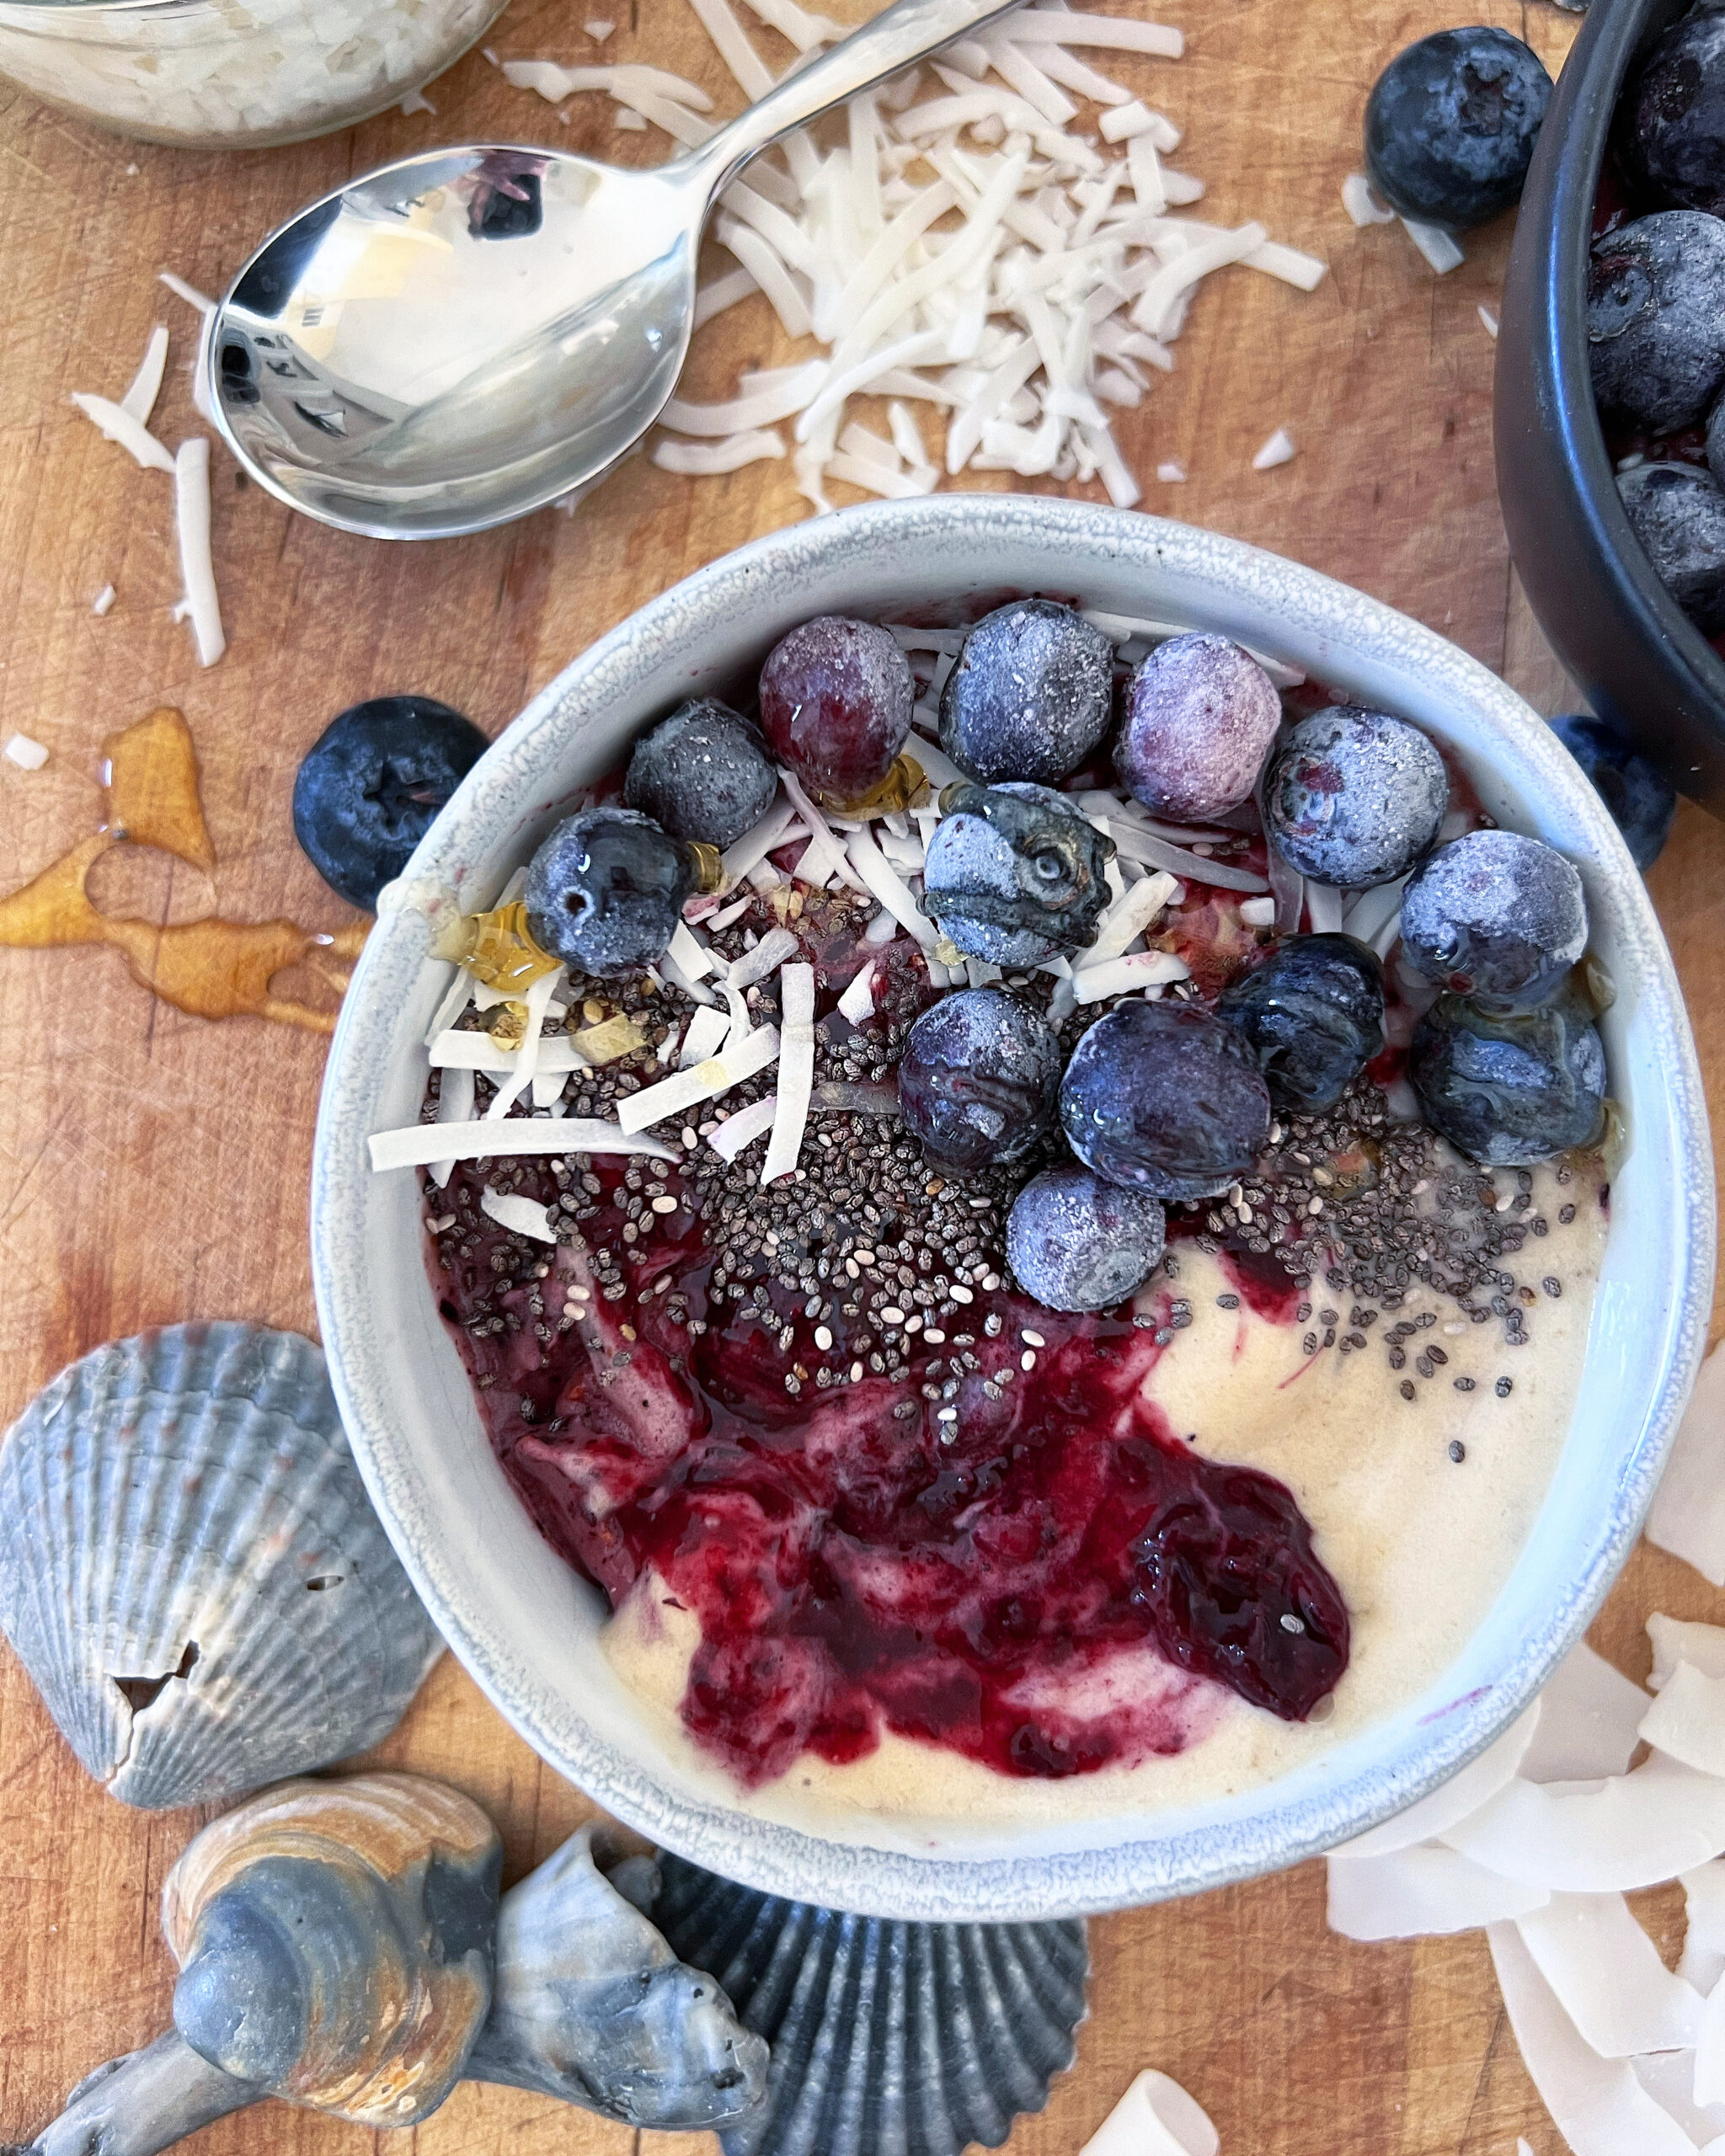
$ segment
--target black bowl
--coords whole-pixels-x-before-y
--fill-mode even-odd
[[[1623,86],[1643,50],[1688,10],[1688,0],[1594,0],[1556,87],[1523,195],[1503,296],[1495,374],[1495,466],[1511,551],[1535,616],[1557,653],[1596,712],[1625,724],[1680,791],[1725,816],[1725,663],[1667,592],[1632,531],[1619,496],[1590,385],[1584,303],[1593,218],[1612,118]]]

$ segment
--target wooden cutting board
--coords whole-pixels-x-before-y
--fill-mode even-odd
[[[337,709],[366,696],[412,688],[445,697],[495,731],[588,642],[696,566],[804,513],[783,465],[691,483],[636,460],[585,506],[468,541],[397,547],[340,536],[290,515],[216,459],[215,539],[231,652],[206,673],[168,611],[179,595],[168,486],[102,441],[65,401],[73,388],[120,394],[157,318],[174,330],[174,360],[156,424],[171,443],[196,426],[184,384],[193,319],[154,280],[162,267],[218,291],[255,239],[307,197],[392,155],[444,138],[551,139],[644,163],[665,154],[661,137],[617,132],[601,97],[578,99],[568,125],[474,55],[431,88],[437,116],[390,117],[301,148],[226,157],[126,144],[0,86],[0,248],[8,280],[0,387],[0,739],[22,730],[52,752],[34,775],[0,762],[0,891],[14,888],[97,822],[97,744],[159,702],[182,707],[197,738],[218,865],[212,879],[160,855],[122,852],[94,872],[98,902],[168,921],[221,910],[335,929],[350,917],[296,851],[288,809],[296,760]],[[1498,305],[1508,225],[1471,242],[1466,267],[1437,280],[1396,228],[1354,232],[1339,204],[1370,81],[1404,43],[1468,13],[1429,0],[1167,0],[1156,11],[1188,31],[1188,58],[1118,67],[1188,131],[1178,162],[1209,181],[1208,214],[1263,216],[1274,235],[1327,256],[1332,274],[1311,297],[1236,270],[1202,289],[1172,375],[1119,430],[1148,507],[1284,551],[1419,616],[1555,712],[1567,690],[1514,584],[1494,498],[1490,440],[1493,346],[1477,310]],[[211,1026],[151,1001],[111,951],[0,952],[0,1029],[14,1073],[0,1112],[0,1416],[8,1420],[61,1364],[108,1337],[190,1315],[234,1315],[312,1330],[304,1199],[323,1041],[253,1018]],[[1013,2156],[1074,2156],[1139,2068],[1155,2063],[1197,2094],[1236,2156],[1510,2156],[1519,2132],[1544,2156],[1561,2148],[1520,2067],[1479,1939],[1358,1948],[1326,1935],[1320,1866],[1093,1925],[1093,2005],[1075,2070],[1012,2138]],[[155,1918],[162,1876],[200,1820],[129,1812],[90,1787],[3,1648],[0,1655],[0,2140],[35,2132],[87,2070],[165,2025],[172,1972]],[[381,1758],[451,1779],[494,1813],[515,1876],[546,1855],[590,1808],[509,1732],[458,1667],[446,1662]],[[1711,1087],[1725,1089],[1725,828],[1686,808],[1652,883],[1689,992]],[[425,2156],[626,2156],[631,2132],[521,2094],[463,2088],[433,2121],[395,2145]],[[1719,1618],[1725,1603],[1677,1562],[1642,1551],[1594,1631],[1595,1643],[1641,1675],[1648,1609]],[[738,100],[685,0],[592,1],[625,17],[601,56],[651,61],[703,81],[726,111]],[[274,2106],[217,2125],[195,2144],[209,2156],[333,2156],[362,2147],[360,2130]],[[750,302],[703,333],[688,378],[697,397],[785,354],[763,302]],[[492,33],[499,55],[595,60],[582,6],[518,3]],[[1483,15],[1529,38],[1555,70],[1575,25],[1551,6],[1488,0]],[[1291,465],[1257,475],[1250,456],[1277,424],[1300,446]],[[697,2136],[646,2142],[650,2156],[704,2156],[715,2144]],[[1183,488],[1148,478],[1169,457],[1191,473]],[[90,600],[109,581],[119,595],[104,619]]]

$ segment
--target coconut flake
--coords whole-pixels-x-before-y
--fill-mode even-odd
[[[1691,1985],[1667,1971],[1653,1941],[1635,1919],[1622,1895],[1554,1894],[1546,1906],[1518,1919],[1517,1929],[1541,1975],[1587,2043],[1604,2058],[1623,2058],[1642,2052],[1692,2047],[1701,2031],[1703,2001]]]
[[[729,990],[743,991],[761,981],[796,957],[801,947],[795,934],[786,927],[775,927],[730,965],[725,977]]]
[[[1438,226],[1404,217],[1400,220],[1418,249],[1436,275],[1445,275],[1461,265],[1466,258],[1451,234]]]
[[[779,1054],[778,1030],[771,1026],[753,1029],[737,1038],[735,1027],[722,1054],[626,1097],[619,1104],[619,1126],[630,1134],[720,1094],[766,1069]]]
[[[554,971],[535,980],[528,989],[524,1000],[526,1016],[522,1038],[515,1052],[514,1067],[508,1083],[499,1087],[486,1112],[486,1120],[500,1120],[537,1072],[543,1024],[556,988],[563,978],[564,969],[559,965]]]
[[[227,648],[216,585],[211,546],[209,472],[210,446],[206,437],[191,437],[180,445],[172,466],[175,477],[176,528],[185,606],[194,629],[200,665],[208,668],[218,663]]]
[[[1355,1940],[1368,1941],[1454,1934],[1520,1917],[1542,1907],[1550,1899],[1546,1890],[1503,1878],[1441,1845],[1423,1843],[1372,1857],[1333,1854],[1327,1864],[1327,1919],[1330,1930]]]
[[[1116,17],[1035,8],[1020,9],[999,25],[1000,33],[1017,41],[1104,47],[1173,59],[1183,57],[1185,39],[1178,29],[1129,17]]]
[[[1537,1785],[1514,1780],[1478,1812],[1443,1833],[1440,1838],[1492,1870],[1557,1891],[1583,1893],[1627,1892],[1669,1880],[1725,1852],[1725,1783],[1656,1753],[1634,1772],[1598,1783]]]
[[[1284,428],[1279,427],[1264,442],[1252,459],[1252,469],[1260,472],[1272,469],[1292,461],[1296,449],[1291,436]]]
[[[99,395],[74,392],[69,400],[94,424],[104,437],[126,449],[142,467],[172,472],[175,468],[174,459],[166,447],[122,406]]]
[[[781,970],[782,1037],[777,1073],[777,1105],[767,1154],[759,1177],[762,1187],[790,1174],[796,1166],[806,1126],[813,1083],[814,998],[814,970],[809,962],[787,963]]]
[[[32,771],[40,770],[49,760],[49,751],[44,744],[21,733],[15,733],[6,743],[3,752],[8,760],[22,769]]]
[[[120,408],[142,427],[147,427],[160,391],[168,350],[168,333],[165,324],[158,323],[153,327],[142,359],[132,382],[120,401]]]
[[[1686,1908],[1686,1934],[1679,1972],[1706,1996],[1712,1997],[1725,1974],[1725,1860],[1717,1860],[1681,1875]]]
[[[1725,1353],[1717,1348],[1703,1363],[1644,1529],[1648,1540],[1690,1563],[1715,1586],[1725,1586]]]
[[[1081,971],[1119,957],[1134,940],[1144,931],[1168,904],[1177,886],[1177,879],[1165,871],[1142,878],[1110,905],[1099,921],[1093,943],[1078,957]]]
[[[555,1122],[515,1116],[502,1122],[468,1121],[416,1125],[375,1134],[367,1140],[374,1173],[410,1166],[428,1166],[463,1160],[574,1153],[638,1155],[664,1160],[678,1160],[678,1151],[650,1135],[626,1133],[617,1124],[601,1120],[574,1118]]]
[[[937,931],[919,908],[912,894],[864,830],[852,833],[846,848],[848,857],[866,887],[895,919],[911,933],[927,953],[937,941]]]
[[[1725,1779],[1725,1676],[1712,1675],[1686,1659],[1679,1660],[1638,1726],[1640,1737],[1662,1753],[1707,1774]]]
[[[825,361],[811,360],[791,371],[789,379],[723,403],[702,405],[674,398],[666,403],[662,416],[665,425],[683,434],[705,437],[727,436],[761,428],[802,411],[820,390],[829,372]]]
[[[481,1193],[480,1210],[509,1230],[553,1245],[558,1239],[546,1206],[521,1194],[498,1193],[488,1187]]]
[[[99,617],[105,616],[114,606],[116,597],[115,588],[109,583],[104,584],[92,602],[91,611],[93,615]]]
[[[1521,1778],[1535,1783],[1592,1780],[1626,1774],[1640,1740],[1640,1722],[1649,1705],[1648,1694],[1583,1641],[1572,1651],[1541,1693],[1539,1723],[1519,1769]]]
[[[1489,338],[1495,342],[1498,336],[1499,324],[1498,317],[1482,303],[1477,310],[1480,320]]]
[[[1076,1003],[1082,1004],[1188,979],[1191,974],[1185,962],[1173,954],[1158,950],[1114,958],[1100,963],[1082,966],[1074,972],[1072,983]]]
[[[1141,2071],[1095,2134],[1083,2146],[1079,2156],[1216,2156],[1220,2145],[1218,2132],[1207,2114],[1178,2082],[1155,2069]]]
[[[729,1013],[710,1005],[702,1006],[694,1012],[685,1032],[678,1052],[677,1061],[680,1069],[689,1069],[709,1059],[718,1053],[733,1023]]]
[[[1684,1622],[1655,1612],[1648,1620],[1646,1628],[1653,1647],[1653,1666],[1648,1684],[1655,1694],[1663,1690],[1684,1662],[1710,1678],[1725,1677],[1725,1628],[1699,1623]]]
[[[1396,212],[1379,201],[1366,175],[1356,173],[1348,175],[1342,184],[1341,195],[1344,208],[1355,227],[1375,224],[1386,224],[1396,221]]]
[[[796,819],[796,808],[788,798],[775,802],[759,822],[724,852],[721,863],[723,887],[727,892],[746,877],[774,847],[783,842],[784,835]]]
[[[873,985],[875,969],[874,962],[869,961],[863,965],[841,995],[837,1006],[838,1011],[852,1026],[860,1026],[872,1016],[873,1011]]]
[[[1114,833],[1120,857],[1140,862],[1189,880],[1206,883],[1215,887],[1258,894],[1271,888],[1265,877],[1247,868],[1195,854],[1167,842],[1132,825],[1123,823]]]
[[[1583,2039],[1542,1975],[1514,1924],[1490,1926],[1487,1934],[1503,1998],[1529,2074],[1574,2155],[1579,2156],[1694,2156],[1694,2143],[1645,2090],[1627,2063],[1601,2059]]]
[[[713,1151],[728,1162],[735,1160],[750,1142],[767,1134],[773,1125],[777,1112],[777,1095],[771,1094],[733,1114],[708,1134],[707,1141]]]
[[[1497,1740],[1433,1792],[1332,1853],[1332,1856],[1351,1859],[1386,1854],[1445,1836],[1450,1828],[1465,1821],[1512,1781],[1533,1740],[1541,1711],[1537,1700]]]
[[[730,435],[712,443],[681,441],[661,434],[652,451],[652,462],[661,469],[686,476],[708,476],[736,471],[756,462],[783,458],[787,452],[782,438],[775,430],[751,430]]]

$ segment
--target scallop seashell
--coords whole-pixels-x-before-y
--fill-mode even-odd
[[[767,2045],[740,2024],[727,1998],[711,1977],[678,1961],[635,1900],[638,1889],[657,1887],[654,1867],[632,1858],[622,1867],[628,1897],[596,1868],[590,1829],[582,1829],[505,1898],[498,1928],[496,1993],[491,2015],[467,2067],[469,2078],[533,2089],[637,2127],[685,2131],[721,2126],[753,2111],[766,2086]]]
[[[494,1825],[472,1801],[445,1785],[411,1775],[379,1773],[326,1782],[300,1780],[264,1793],[205,1829],[181,1855],[163,1887],[163,1931],[182,1969],[173,2002],[176,2032],[199,2057],[242,2083],[359,2123],[383,2128],[417,2124],[435,2112],[460,2079],[491,2004],[502,1845]]]
[[[772,2052],[765,2105],[721,2135],[725,2156],[953,2156],[970,2143],[998,2148],[1019,2113],[1042,2109],[1053,2079],[1072,2063],[1090,1962],[1082,1920],[1001,1925],[919,1924],[868,1919],[780,1899],[726,1881],[667,1854],[654,1919],[679,1955],[714,1973],[745,2025],[767,2039]]]
[[[377,1742],[393,1728],[442,1646],[377,1520],[348,1449],[318,1348],[300,1336],[228,1321],[179,1325],[104,1346],[60,1373],[26,1409],[0,1444],[0,1624],[85,1769],[121,1801],[150,1809],[208,1803],[332,1763]]]

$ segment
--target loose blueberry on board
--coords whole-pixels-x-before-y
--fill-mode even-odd
[[[1072,1054],[1060,1090],[1060,1120],[1074,1153],[1103,1179],[1168,1201],[1213,1196],[1249,1171],[1268,1142],[1271,1116],[1270,1096],[1251,1049],[1239,1033],[1196,1003],[1124,1001],[1088,1028]]]
[[[1276,1107],[1306,1114],[1331,1108],[1384,1044],[1383,968],[1372,950],[1353,937],[1336,932],[1290,937],[1272,950],[1263,962],[1221,994],[1215,1015],[1238,1030],[1252,1049]]]
[[[893,636],[876,624],[837,616],[820,616],[791,631],[770,653],[760,677],[761,718],[769,748],[819,799],[836,808],[863,801],[883,782],[905,743],[911,726],[915,688],[908,661]]]
[[[626,805],[653,818],[674,836],[726,848],[759,822],[771,807],[777,788],[777,774],[756,727],[714,698],[700,697],[686,702],[636,742],[628,766],[623,796]]]
[[[1070,607],[1040,598],[1011,602],[983,617],[969,632],[942,691],[939,716],[940,744],[953,761],[985,783],[1022,780],[1050,786],[1081,766],[1108,731],[1113,708],[1113,645],[1106,636]]]
[[[1367,103],[1365,127],[1365,155],[1370,179],[1385,200],[1402,216],[1457,231],[1487,222],[1518,202],[1553,87],[1548,72],[1526,45],[1502,29],[1482,26],[1443,31],[1421,40],[1399,54],[1380,77]]]
[[[928,846],[924,870],[924,905],[933,921],[959,951],[1007,967],[1034,964],[1058,953],[1071,953],[1092,944],[1109,894],[1104,874],[1115,847],[1069,798],[1040,785],[1014,783],[955,787],[942,797],[944,814]]]
[[[1052,1124],[1060,1080],[1060,1050],[1056,1038],[1040,1014],[1002,990],[988,987],[959,991],[927,1010],[911,1027],[898,1069],[899,1100],[905,1126],[922,1145],[931,1161],[957,1173],[1021,1159]]]
[[[349,904],[373,911],[381,888],[400,875],[430,825],[489,744],[473,722],[436,700],[412,694],[371,699],[340,712],[306,755],[296,778],[291,809],[296,838],[320,874]]]
[[[1135,672],[1127,694],[1125,719],[1114,752],[1116,769],[1128,792],[1154,814],[1183,824],[1202,824],[1248,799],[1282,720],[1280,697],[1265,670],[1237,645],[1216,634],[1194,633],[1172,638],[1152,651]]]
[[[1525,1008],[1549,999],[1584,953],[1589,926],[1581,878],[1572,863],[1545,842],[1510,830],[1482,830],[1464,835],[1432,855],[1411,877],[1402,896],[1401,932],[1404,956],[1421,974],[1455,995],[1475,997],[1485,1008]]]
[[[1725,490],[1708,472],[1685,463],[1647,463],[1617,475],[1617,485],[1628,520],[1653,569],[1682,610],[1703,635],[1711,637],[1725,629]]]
[[[1604,234],[1595,242],[1589,264],[1587,318],[1590,375],[1596,399],[1606,420],[1658,434],[1688,427],[1701,419],[1725,383],[1725,221],[1697,211],[1677,210],[1649,216]]]
[[[1725,13],[1716,5],[1697,6],[1660,37],[1619,107],[1613,136],[1620,164],[1632,184],[1650,198],[1718,214],[1725,211]]]
[[[1294,728],[1271,771],[1264,795],[1269,841],[1293,867],[1320,884],[1365,889],[1405,874],[1434,844],[1448,805],[1448,779],[1440,754],[1420,730],[1386,713],[1334,706],[1306,719]]]
[[[602,978],[641,970],[664,955],[694,884],[695,873],[687,847],[643,814],[623,808],[602,806],[581,812],[559,823],[531,859],[523,894],[531,931],[542,947],[574,969]]]
[[[1165,1239],[1165,1209],[1153,1196],[1105,1182],[1084,1167],[1068,1162],[1035,1177],[1019,1193],[1010,1211],[1006,1235],[1007,1255],[1013,1273],[1026,1293],[1050,1309],[1075,1313],[1110,1310],[1136,1291],[1162,1259]]]
[[[1471,1001],[1446,994],[1420,1019],[1409,1048],[1408,1074],[1431,1126],[1466,1155],[1487,1166],[1525,1166],[1597,1139],[1602,1125],[1607,1071],[1599,1036],[1578,1000],[1565,996],[1544,1007],[1498,1015],[1485,1011]]]
[[[1668,838],[1677,806],[1677,792],[1661,772],[1637,750],[1630,737],[1610,721],[1585,714],[1560,716],[1551,722],[1551,729],[1594,787],[1620,830],[1637,867],[1644,873],[1657,859]]]

